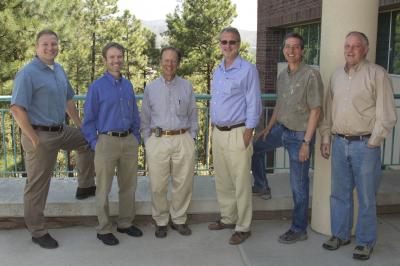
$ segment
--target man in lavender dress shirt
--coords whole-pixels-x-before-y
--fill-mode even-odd
[[[261,113],[261,105],[260,88],[258,72],[254,65],[243,59],[239,56],[240,40],[240,34],[236,28],[229,27],[222,30],[220,34],[220,47],[224,57],[221,63],[214,72],[211,93],[211,118],[214,126],[212,140],[216,188],[217,196],[221,212],[221,219],[208,225],[210,230],[218,230],[228,228],[236,229],[228,242],[233,245],[243,243],[250,235],[250,226],[252,218],[252,197],[250,168],[253,149],[252,143],[253,129],[257,126]]]

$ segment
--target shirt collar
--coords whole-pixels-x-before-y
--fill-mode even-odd
[[[225,59],[222,59],[220,66],[220,68],[224,71],[232,69],[239,69],[241,67],[243,59],[242,59],[240,55],[238,55],[234,60],[234,61],[226,70],[225,67]]]
[[[165,80],[164,76],[162,75],[161,74],[160,78],[163,84],[171,85],[175,85],[177,81],[177,75],[175,75],[175,77],[170,81]]]
[[[367,59],[363,59],[361,62],[354,66],[349,69],[345,63],[344,70],[348,75],[350,75],[359,71],[363,65],[367,64],[368,62],[368,60]]]
[[[117,82],[122,82],[122,78],[123,78],[121,74],[121,77],[118,79],[117,79],[107,71],[106,71],[104,75],[106,76],[108,80],[112,82],[113,84]]]
[[[305,64],[304,62],[301,62],[295,71],[291,71],[289,68],[289,64],[287,67],[287,72],[289,76],[296,74]]]
[[[33,63],[41,69],[48,69],[52,70],[51,69],[48,65],[44,63],[36,56],[33,59]],[[57,64],[54,61],[54,71],[55,69]]]

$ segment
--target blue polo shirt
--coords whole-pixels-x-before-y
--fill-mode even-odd
[[[98,139],[98,134],[113,131],[119,132],[131,130],[140,143],[140,135],[139,131],[140,127],[140,122],[139,113],[134,92],[133,87],[130,81],[122,77],[117,80],[110,73],[106,72],[104,75],[92,83],[89,88],[84,106],[84,120],[82,128],[85,138],[90,144],[92,149],[94,150]]]
[[[50,126],[63,124],[65,120],[66,106],[67,100],[72,99],[74,95],[73,90],[68,80],[66,73],[60,64],[54,63],[54,70],[42,62],[39,58],[35,57],[34,59],[18,72],[14,81],[11,104],[23,107],[26,111],[31,124],[36,125]]]

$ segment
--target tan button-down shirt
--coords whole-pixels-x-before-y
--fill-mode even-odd
[[[303,63],[302,62],[296,71],[290,72],[288,68],[280,72],[277,82],[277,92],[278,96],[277,103],[277,121],[292,130],[299,131],[306,131],[310,114],[310,110],[318,107],[322,107],[323,89],[323,84],[320,75],[318,71]]]
[[[390,133],[396,122],[396,112],[393,93],[393,87],[390,79],[387,73],[382,67],[365,60],[348,70],[343,67],[338,68],[331,77],[329,85],[325,91],[324,106],[324,120],[320,127],[320,131],[322,138],[322,143],[330,143],[330,137],[331,133],[353,136],[372,134],[369,140],[369,144],[375,146],[380,145],[383,139]]]

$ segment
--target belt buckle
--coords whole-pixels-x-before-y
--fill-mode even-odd
[[[161,137],[162,135],[162,129],[160,127],[156,127],[154,130],[154,133],[156,137]]]

